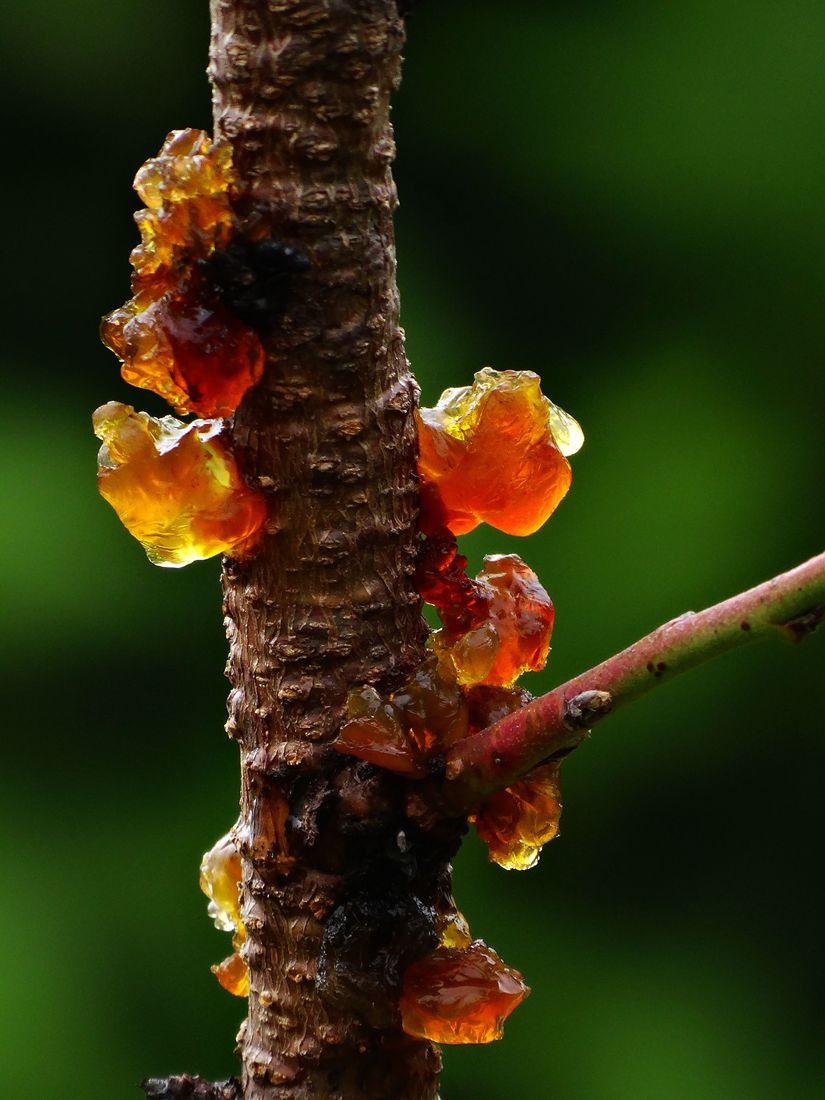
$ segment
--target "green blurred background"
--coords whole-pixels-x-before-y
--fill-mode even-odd
[[[475,564],[483,553],[517,549],[539,572],[558,605],[551,667],[528,686],[542,690],[599,660],[672,615],[711,603],[823,548],[823,347],[825,284],[825,6],[812,0],[721,2],[423,0],[410,25],[405,82],[397,100],[399,269],[409,353],[428,402],[484,365],[540,371],[547,393],[581,420],[587,435],[570,495],[541,535],[518,541],[485,528],[464,540]],[[130,391],[97,338],[97,317],[127,297],[133,171],[172,127],[209,125],[207,0],[32,0],[4,18],[0,70],[4,147],[3,371],[5,536],[2,541],[5,748],[0,791],[3,964],[0,970],[0,1094],[51,1100],[129,1100],[141,1076],[187,1070],[225,1076],[244,1006],[219,989],[208,969],[229,947],[209,923],[197,884],[198,856],[235,819],[237,752],[224,736],[224,654],[216,561],[173,572],[153,569],[96,493],[90,410],[113,396],[159,412],[161,404]],[[517,876],[490,866],[473,838],[457,861],[457,895],[475,930],[524,972],[535,990],[498,1045],[446,1051],[444,1100],[497,1100],[518,1095],[565,1100],[813,1100],[825,1091],[825,956],[820,846],[824,822],[823,638],[801,647],[756,647],[697,671],[610,719],[566,766],[564,832],[533,873]]]

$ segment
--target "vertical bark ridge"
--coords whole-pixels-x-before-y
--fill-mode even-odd
[[[309,258],[266,345],[267,364],[263,382],[248,394],[235,416],[232,436],[249,481],[268,494],[271,520],[263,547],[250,561],[225,560],[223,578],[231,685],[227,730],[242,747],[241,815],[235,831],[244,862],[242,909],[248,937],[244,952],[250,971],[249,1015],[239,1035],[245,1100],[432,1100],[437,1094],[438,1052],[431,1044],[404,1037],[397,1021],[397,981],[405,963],[434,944],[434,907],[449,897],[449,864],[461,825],[420,837],[405,823],[403,785],[387,774],[343,758],[327,745],[343,718],[347,692],[367,682],[390,688],[421,660],[426,632],[413,582],[418,500],[414,414],[418,391],[405,359],[396,284],[392,214],[397,200],[390,170],[394,149],[389,113],[389,98],[399,79],[403,26],[394,0],[212,0],[211,64],[216,132],[232,141],[242,210],[259,210],[274,237],[301,250]]]

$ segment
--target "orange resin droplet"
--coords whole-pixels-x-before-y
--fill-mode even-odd
[[[484,521],[511,535],[528,535],[542,526],[569,489],[571,473],[566,457],[579,449],[584,439],[577,422],[542,395],[538,376],[531,372],[484,370],[478,372],[471,386],[446,390],[435,407],[419,410],[419,470],[423,483],[421,528],[429,535],[445,525],[456,535],[468,532]]]
[[[268,513],[263,496],[246,485],[226,441],[222,437],[223,421],[195,421],[185,424],[171,417],[156,419],[115,401],[99,408],[93,415],[94,432],[103,442],[98,458],[98,485],[102,496],[111,504],[130,533],[141,542],[151,562],[160,566],[177,567],[224,552],[238,557],[253,547]]]
[[[473,820],[479,836],[487,843],[490,860],[509,870],[527,870],[538,862],[542,846],[558,835],[562,805],[558,763],[550,763],[536,768],[513,786],[497,792],[484,802]]]
[[[504,1021],[530,992],[519,972],[505,965],[498,955],[480,940],[463,949],[441,948],[409,967],[404,975],[400,1006],[403,1029],[407,1034],[445,1044],[489,1043],[502,1037]]]
[[[466,576],[466,558],[457,553],[455,537],[449,532],[442,531],[423,540],[415,577],[416,587],[424,599],[435,605],[446,630],[433,637],[432,644],[442,654],[447,651],[459,684],[466,686],[485,684],[509,686],[525,671],[540,671],[546,663],[554,620],[553,603],[534,572],[517,554],[486,556],[481,572],[472,580]]]
[[[221,986],[230,993],[239,997],[249,997],[249,975],[248,968],[237,951],[220,963],[211,968]]]
[[[510,687],[525,671],[540,671],[546,664],[554,622],[554,608],[551,599],[534,572],[517,554],[485,556],[483,568],[471,583],[473,610],[468,616],[458,617],[449,599],[449,593],[438,608],[440,617],[448,622],[468,622],[470,626],[458,631],[445,628],[433,643],[449,653],[458,682],[466,686],[481,684]],[[459,590],[456,598],[463,600],[463,593]]]
[[[186,130],[170,133],[158,156],[147,161],[137,174],[134,186],[148,206],[135,215],[142,240],[132,253],[134,298],[104,318],[101,333],[104,343],[123,360],[122,375],[127,382],[159,394],[181,413],[195,412],[204,417],[231,416],[246,391],[261,378],[264,356],[260,338],[219,301],[214,289],[200,273],[197,264],[228,245],[237,229],[229,195],[232,178],[231,147],[228,142],[214,142],[202,131]]]

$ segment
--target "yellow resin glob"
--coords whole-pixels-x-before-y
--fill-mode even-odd
[[[208,913],[218,929],[225,931],[235,931],[240,926],[239,887],[241,880],[241,865],[240,858],[231,834],[227,834],[218,840],[214,846],[203,856],[200,868],[200,888],[209,899]]]
[[[472,937],[468,923],[461,911],[457,909],[453,898],[450,908],[437,914],[437,922],[436,929],[439,936],[441,946],[447,948],[457,948],[461,949],[469,947],[472,942]]]
[[[246,938],[246,932],[240,916],[239,889],[241,878],[241,867],[240,858],[231,833],[219,839],[203,857],[200,869],[200,887],[209,899],[208,913],[218,929],[233,932],[234,953],[212,968],[221,986],[234,995],[244,997],[248,996],[249,986],[248,969],[240,954],[240,950]]]
[[[440,948],[412,965],[405,971],[400,1006],[403,1029],[407,1034],[444,1044],[478,1044],[492,1042],[502,1037],[504,1021],[530,992],[520,973],[505,965],[498,955],[480,940],[465,947],[457,948]]]
[[[445,390],[436,406],[419,410],[419,470],[422,480],[422,529],[430,535],[445,526],[456,535],[470,531],[483,521],[513,536],[534,533],[546,520],[569,489],[571,473],[567,457],[580,449],[584,437],[576,421],[541,394],[539,377],[530,371],[497,371],[487,368],[477,373],[471,386]]]
[[[208,230],[217,223],[229,221],[227,194],[231,177],[232,151],[228,142],[215,142],[203,131],[189,128],[170,132],[157,156],[146,161],[136,174],[134,182],[135,189],[150,211],[158,212],[173,204],[189,201],[195,204],[190,213],[202,230]]]
[[[489,859],[508,870],[527,870],[537,864],[543,846],[558,835],[562,804],[558,761],[534,768],[529,774],[510,787],[494,793],[483,804],[473,819],[478,835],[487,843]]]
[[[255,544],[267,515],[266,503],[262,495],[246,486],[230,449],[222,437],[222,421],[195,421],[185,424],[172,417],[157,419],[118,402],[111,402],[95,411],[93,418],[94,431],[103,443],[98,456],[98,484],[102,496],[110,503],[127,529],[143,546],[151,562],[161,566],[178,567],[222,553],[241,556]]]
[[[179,413],[195,412],[204,417],[231,416],[246,391],[261,378],[265,356],[259,337],[225,306],[214,287],[199,266],[215,252],[228,246],[237,228],[229,197],[232,180],[232,152],[229,142],[213,142],[204,132],[192,129],[171,132],[157,157],[149,159],[137,173],[134,186],[148,207],[135,214],[142,241],[131,253],[133,299],[103,319],[101,334],[105,344],[123,360],[122,375],[127,382],[159,394]]]

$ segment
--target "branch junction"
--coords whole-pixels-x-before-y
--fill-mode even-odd
[[[661,683],[720,654],[764,638],[781,637],[797,643],[825,621],[825,551],[801,565],[699,613],[688,612],[662,626],[619,653],[495,723],[487,729],[458,743],[447,755],[447,787],[438,796],[458,813],[475,807],[487,794],[510,785],[542,761],[568,753],[586,738],[589,728],[617,707],[642,696]]]

